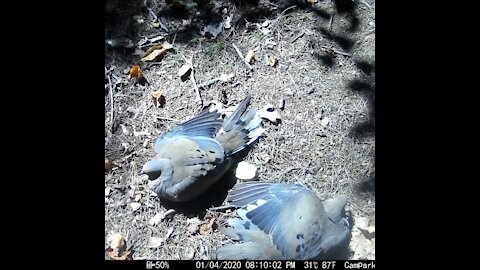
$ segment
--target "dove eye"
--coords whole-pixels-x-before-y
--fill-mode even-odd
[[[154,180],[160,177],[162,172],[160,171],[153,171],[155,172],[151,172],[147,175],[149,176],[149,180]]]

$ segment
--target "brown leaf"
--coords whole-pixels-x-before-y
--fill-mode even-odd
[[[165,55],[168,49],[169,50],[173,48],[173,47],[170,43],[166,42],[165,42],[161,45],[155,45],[149,48],[145,53],[141,59],[143,61],[152,61],[156,60],[157,61],[161,61]]]
[[[119,253],[120,253],[117,249],[113,250],[111,248],[107,248],[106,252],[109,257],[115,260],[132,260],[131,253],[131,251],[127,251],[120,255]]]
[[[277,59],[272,56],[271,55],[268,59],[268,65],[273,66],[271,67],[275,67],[277,65],[278,61]]]
[[[212,230],[212,229],[215,219],[214,217],[209,215],[210,216],[206,216],[208,220],[208,222],[204,224],[201,225],[199,231],[201,235],[209,234]]]
[[[254,54],[253,50],[249,50],[245,58],[245,61],[248,63],[252,63],[252,62],[254,58]]]
[[[152,91],[151,93],[151,97],[155,107],[161,106],[159,107],[163,108],[166,102],[165,98],[162,91],[158,90],[159,91]]]
[[[157,20],[153,21],[149,24],[153,27],[156,28],[160,27],[160,22]]]
[[[134,65],[131,69],[129,73],[129,79],[136,78],[138,83],[142,85],[144,85],[149,82],[144,78],[144,77],[140,68],[139,65]]]
[[[184,64],[179,70],[177,74],[182,80],[183,81],[187,80],[189,75],[191,74],[192,69],[191,65],[187,64]]]
[[[131,260],[131,251],[127,251],[126,248],[127,250],[126,242],[122,235],[117,233],[117,234],[112,235],[107,239],[111,242],[109,247],[105,250],[107,255],[111,258],[115,260],[127,260],[125,259]]]
[[[111,171],[113,167],[113,163],[112,160],[111,160],[107,158],[105,160],[105,172],[107,172],[107,173]]]

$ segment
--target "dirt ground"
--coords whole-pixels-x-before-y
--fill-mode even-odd
[[[349,195],[348,214],[353,218],[352,239],[342,259],[375,259],[375,0],[309,1],[156,1],[125,1],[105,0],[105,158],[113,161],[113,169],[105,171],[105,248],[109,247],[109,236],[118,232],[124,237],[133,259],[212,259],[217,247],[232,242],[216,229],[235,213],[213,212],[207,209],[222,204],[234,178],[231,174],[214,186],[206,195],[191,203],[175,204],[162,201],[146,188],[147,178],[138,176],[138,172],[146,161],[154,156],[153,145],[157,137],[197,113],[203,108],[195,102],[194,84],[191,80],[182,81],[177,73],[186,60],[193,58],[194,78],[205,106],[212,101],[219,102],[227,106],[234,105],[249,94],[252,98],[250,107],[261,108],[271,103],[280,114],[281,122],[278,126],[266,120],[262,123],[266,132],[244,159],[258,167],[259,180],[288,183],[299,182],[312,190],[323,200],[339,194]],[[174,45],[160,61],[147,62],[141,61],[144,52],[153,45],[165,42]],[[129,79],[129,71],[135,65],[139,65],[148,84],[142,85],[135,79]],[[245,56],[249,50],[254,50],[255,58],[251,70],[240,58],[232,44]],[[165,98],[164,107],[154,106],[150,92],[161,90]],[[155,224],[149,222],[155,215],[164,213],[171,208],[178,212]],[[201,30],[207,25],[214,25],[219,22],[224,23],[218,36]],[[227,82],[217,81],[205,86],[209,80],[233,73],[233,78]],[[278,62],[274,67],[267,64],[267,57],[277,58]],[[284,109],[280,108],[280,99],[285,99]],[[212,220],[213,227],[203,226]]]

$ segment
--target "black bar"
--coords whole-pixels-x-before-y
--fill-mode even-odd
[[[341,269],[375,269],[375,260],[344,260],[320,261],[310,260],[302,261],[288,260],[284,261],[278,260],[263,260],[247,261],[243,260],[233,261],[225,261],[219,260],[215,261],[211,260],[138,260],[136,261],[105,261],[105,265],[107,269],[145,269],[149,270],[164,269],[196,269],[200,270],[221,269],[225,270],[238,269],[259,269],[264,270],[287,269],[305,270],[330,269],[340,270]]]

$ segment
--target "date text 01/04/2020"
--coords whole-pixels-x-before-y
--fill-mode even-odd
[[[243,268],[250,269],[282,269],[283,265],[282,261],[197,261],[195,264],[196,269],[239,269]],[[293,263],[295,262],[287,262],[287,264]],[[294,264],[292,268],[295,268]]]
[[[196,261],[195,264],[196,269],[241,269],[242,265],[241,261]]]

